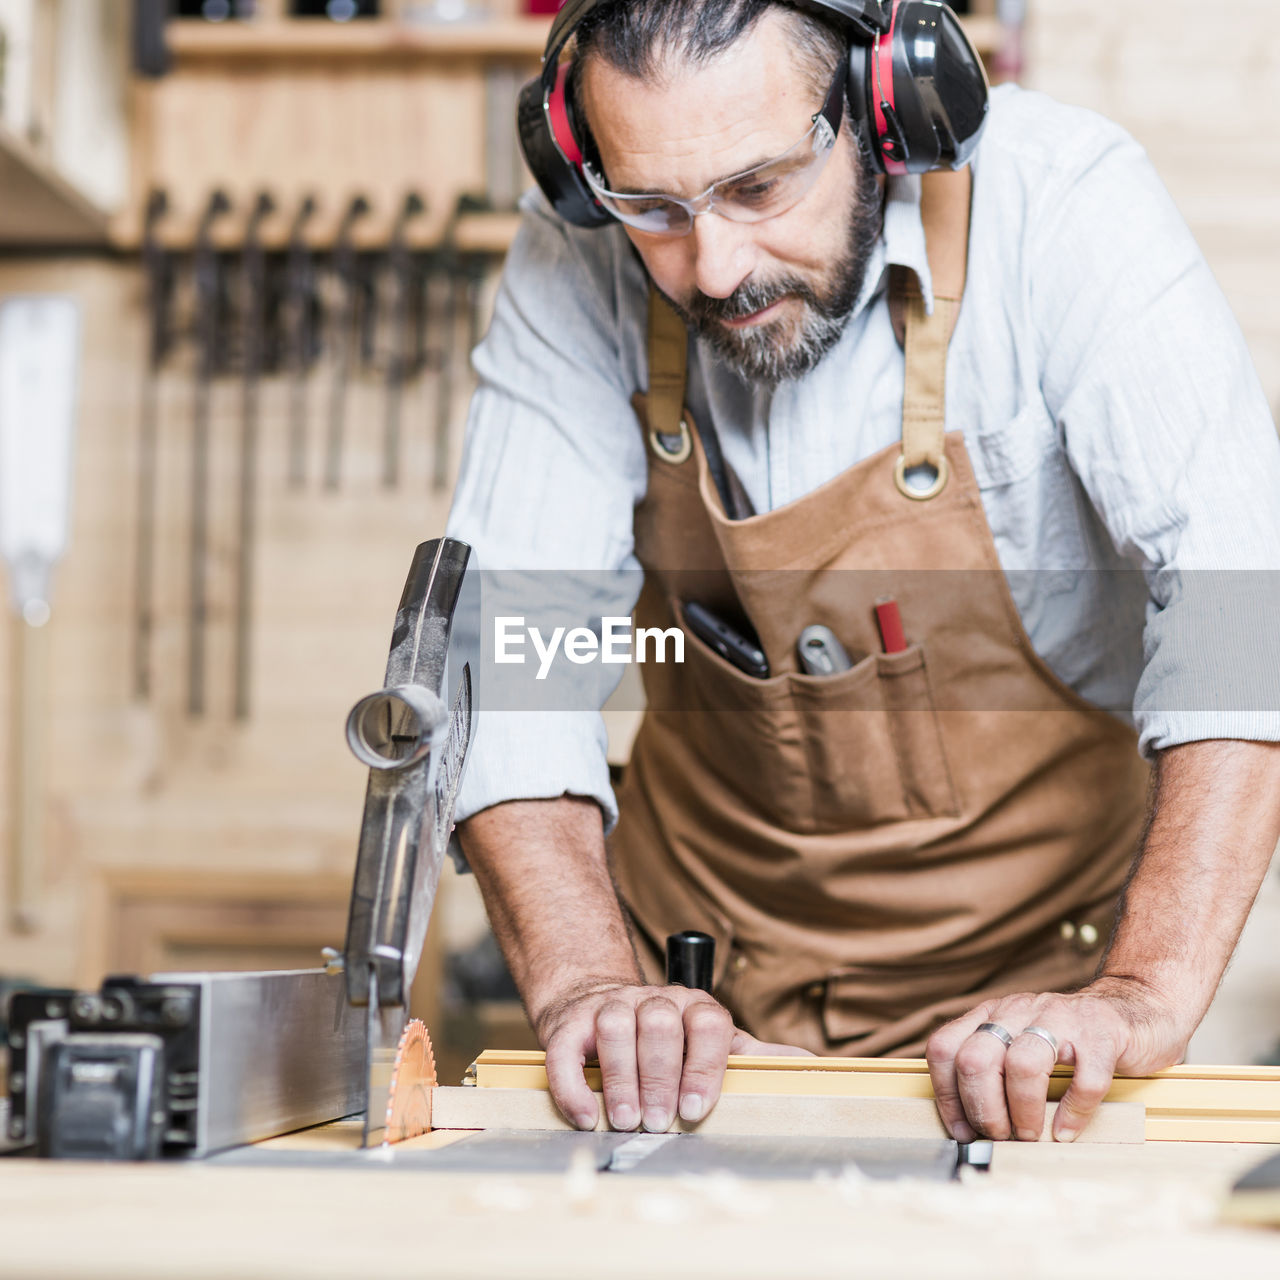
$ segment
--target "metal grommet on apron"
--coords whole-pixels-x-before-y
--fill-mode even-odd
[[[909,499],[923,501],[936,497],[946,487],[950,474],[949,464],[944,454],[935,460],[926,460],[908,467],[906,453],[900,453],[897,459],[894,470],[894,481],[899,492]]]
[[[687,415],[681,414],[678,433],[673,434],[665,433],[655,427],[648,430],[648,442],[655,456],[672,465],[684,463],[691,455],[693,450],[692,432]]]

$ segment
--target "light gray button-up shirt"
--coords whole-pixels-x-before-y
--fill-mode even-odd
[[[994,90],[988,126],[975,157],[968,283],[948,358],[947,425],[963,432],[996,546],[1032,644],[1057,675],[1083,697],[1136,723],[1144,753],[1207,737],[1280,740],[1280,614],[1271,580],[1280,566],[1280,444],[1241,333],[1194,240],[1140,147],[1123,130],[1096,115],[1011,86]],[[567,226],[533,193],[506,265],[491,328],[473,357],[478,378],[448,533],[472,543],[482,569],[592,570],[580,622],[631,612],[641,581],[633,546],[633,508],[645,491],[648,464],[629,397],[646,387],[647,278],[621,227],[590,231]],[[904,367],[886,306],[888,264],[912,267],[932,302],[916,178],[887,181],[885,218],[862,294],[839,343],[808,376],[773,389],[745,384],[699,343],[691,350],[688,402],[698,421],[714,423],[727,462],[761,513],[789,503],[900,438]],[[611,825],[617,813],[608,777],[604,725],[596,711],[517,711],[484,709],[456,813],[459,820],[502,800],[575,794],[596,798]]]

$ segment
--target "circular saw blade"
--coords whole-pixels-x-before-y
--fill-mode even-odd
[[[427,1029],[421,1020],[413,1019],[406,1026],[398,1045],[393,1066],[385,1120],[385,1141],[392,1144],[430,1132],[432,1092],[437,1083],[434,1055]]]

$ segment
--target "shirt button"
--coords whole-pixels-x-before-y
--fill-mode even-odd
[[[1072,941],[1076,936],[1076,927],[1074,923],[1068,920],[1063,920],[1059,926],[1059,933],[1062,940],[1066,942]]]
[[[1078,932],[1079,941],[1082,947],[1088,949],[1093,948],[1098,943],[1099,937],[1098,930],[1091,924],[1086,923],[1080,926]]]
[[[805,989],[805,993],[808,998],[815,1000],[821,999],[825,993],[825,983],[821,981],[817,981],[812,983]]]
[[[732,967],[735,972],[742,973],[747,967],[747,958],[740,954],[735,956],[732,963]]]

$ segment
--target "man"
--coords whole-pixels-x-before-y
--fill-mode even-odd
[[[1256,586],[1219,571],[1280,566],[1280,450],[1242,340],[1200,255],[1138,147],[1099,118],[1014,89],[997,91],[969,179],[878,178],[843,95],[849,34],[825,7],[748,0],[625,0],[597,5],[579,27],[569,102],[584,138],[581,172],[599,206],[621,222],[599,231],[566,226],[539,196],[528,201],[486,342],[450,532],[473,543],[484,568],[596,573],[569,626],[636,608],[636,622],[691,630],[689,603],[707,605],[765,652],[769,674],[746,675],[690,634],[686,662],[645,668],[648,709],[615,811],[596,714],[486,711],[459,809],[461,842],[541,1043],[556,1104],[581,1127],[597,1119],[581,1067],[597,1056],[612,1127],[662,1130],[714,1106],[728,1052],[916,1053],[925,1048],[942,1117],[955,1137],[1038,1138],[1055,1061],[1076,1068],[1052,1130],[1063,1141],[1082,1131],[1117,1071],[1139,1075],[1177,1062],[1209,1004],[1280,834],[1280,728]],[[668,929],[705,928],[720,942],[715,996],[661,984],[657,952]],[[815,622],[851,651],[849,669],[828,677],[802,674],[796,639]],[[1218,688],[1215,652],[1237,684]]]

